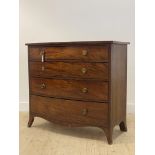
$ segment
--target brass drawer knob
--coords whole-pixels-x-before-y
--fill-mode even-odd
[[[87,71],[87,69],[86,68],[82,68],[81,71],[84,75]]]
[[[45,87],[47,86],[43,83],[44,84],[41,84],[40,88],[43,89],[47,88]]]
[[[87,93],[88,92],[88,88],[83,88],[82,91],[83,93]]]
[[[83,56],[87,56],[88,52],[87,50],[82,50],[82,54]]]
[[[81,114],[84,116],[86,116],[88,112],[88,109],[82,109]]]

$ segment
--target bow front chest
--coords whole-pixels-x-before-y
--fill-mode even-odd
[[[29,79],[29,116],[28,127],[30,127],[34,121],[34,117],[41,117],[49,121],[63,125],[70,126],[95,126],[103,129],[110,145],[112,142],[112,133],[115,125],[119,125],[121,131],[127,131],[126,122],[126,94],[127,72],[127,43],[123,42],[107,41],[90,41],[88,42],[64,42],[42,43],[32,43],[28,44],[28,57]]]

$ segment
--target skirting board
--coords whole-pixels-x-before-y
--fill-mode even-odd
[[[28,111],[29,109],[29,103],[27,102],[20,102],[19,105],[19,111]],[[129,104],[128,102],[127,107],[127,113],[135,113],[135,105],[131,103]]]

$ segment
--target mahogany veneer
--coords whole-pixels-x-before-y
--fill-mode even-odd
[[[28,44],[28,54],[29,76],[29,99],[30,103],[29,110],[29,118],[28,127],[30,127],[34,121],[34,117],[41,117],[52,122],[68,126],[94,126],[102,128],[105,132],[109,144],[112,144],[112,132],[115,125],[119,125],[121,131],[127,131],[126,122],[126,96],[127,74],[127,42],[101,41],[95,42],[90,41],[88,42],[64,42],[42,43],[32,43]]]

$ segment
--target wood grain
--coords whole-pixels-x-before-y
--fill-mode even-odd
[[[121,123],[123,121],[126,127],[126,97],[127,79],[127,46],[125,45],[112,45],[111,50],[111,124],[113,128],[116,125]]]
[[[90,125],[97,126],[106,126],[107,124],[108,118],[108,104],[104,103],[88,102],[77,101],[60,99],[51,98],[35,96],[36,95],[31,95],[31,114],[34,116],[39,116],[44,118],[50,121],[58,123],[63,125],[72,126],[92,126]],[[84,111],[84,110],[87,110],[85,114]]]
[[[85,80],[71,80],[53,79],[34,78],[32,78],[30,79],[31,87],[31,92],[32,94],[48,96],[53,97],[71,99],[77,100],[92,101],[96,101],[100,102],[104,101],[108,101],[108,82],[97,81]],[[83,92],[83,89],[87,88],[87,92]],[[45,86],[45,88],[41,88],[42,84],[46,85]]]
[[[43,62],[45,63],[37,62],[30,62],[30,75],[32,76],[43,77],[47,78],[51,77],[72,78],[91,79],[109,80],[108,75],[109,75],[108,70],[109,70],[108,65],[108,63],[87,63],[79,62],[81,63],[74,62],[76,63],[62,62]]]
[[[96,46],[92,46],[91,48],[87,46],[81,47],[41,47],[43,48],[35,47],[30,47],[29,57],[30,61],[41,61],[41,51],[44,51],[45,61],[56,60],[72,60],[93,61],[101,61],[108,60],[108,45],[106,45],[102,47]],[[83,50],[85,50],[87,51],[87,55],[83,55]]]

